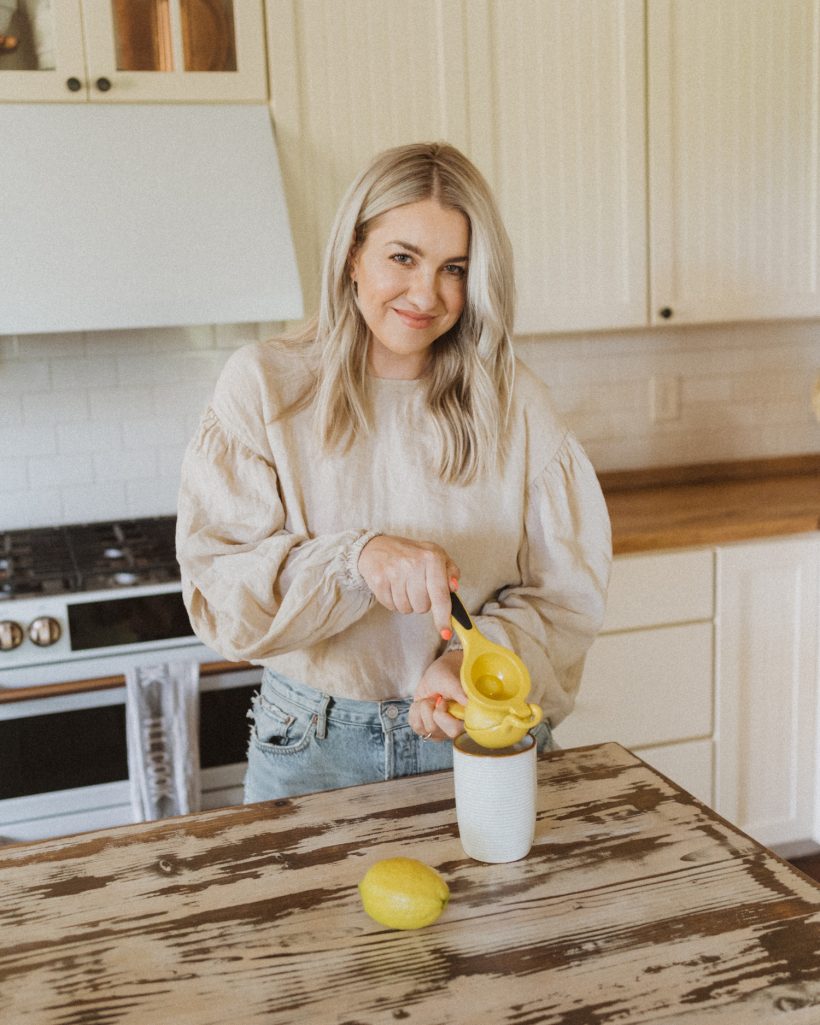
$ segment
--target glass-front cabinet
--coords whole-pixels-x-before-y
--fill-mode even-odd
[[[36,101],[150,102],[155,101],[252,102],[267,99],[263,0],[0,0],[0,100],[15,102]]]

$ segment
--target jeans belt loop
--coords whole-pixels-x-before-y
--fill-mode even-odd
[[[323,694],[316,715],[316,735],[317,739],[324,740],[327,734],[327,710],[331,695]]]

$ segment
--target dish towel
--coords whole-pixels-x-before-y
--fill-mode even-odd
[[[185,814],[199,810],[201,796],[199,742],[199,663],[186,661],[134,667],[126,670],[126,735],[131,801],[135,822]]]

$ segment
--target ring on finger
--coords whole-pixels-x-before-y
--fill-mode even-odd
[[[421,740],[423,741],[427,741],[431,740],[432,736],[432,731],[422,735]]]

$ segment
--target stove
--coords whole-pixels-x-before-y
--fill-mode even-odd
[[[128,670],[150,667],[151,672],[168,662],[197,662],[200,670],[199,709],[202,807],[218,807],[241,801],[248,731],[245,713],[260,682],[261,668],[228,661],[194,637],[184,604],[174,542],[175,516],[0,532],[0,839],[32,840],[132,821],[125,721]]]
[[[62,527],[29,529],[0,533],[0,600],[111,589],[180,580],[175,554],[175,516],[164,517],[71,525]]]
[[[134,657],[171,648],[197,648],[199,660],[218,657],[194,638],[182,599],[179,569],[175,553],[175,516],[168,516],[0,532],[0,687],[30,686],[84,676],[123,673]]]

